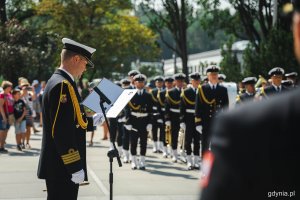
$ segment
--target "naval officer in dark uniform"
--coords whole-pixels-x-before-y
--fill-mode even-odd
[[[272,84],[264,88],[262,87],[259,94],[262,98],[267,99],[273,96],[273,95],[280,94],[289,90],[289,89],[281,84],[284,74],[284,69],[283,69],[279,67],[274,67],[276,68],[271,69],[268,73],[272,81]]]
[[[131,143],[130,149],[131,151],[132,159],[131,168],[134,170],[138,168],[142,170],[146,170],[145,158],[147,146],[147,138],[148,134],[152,129],[151,119],[152,115],[152,101],[151,96],[145,89],[146,76],[142,74],[138,74],[133,77],[135,87],[138,91],[134,96],[129,102],[126,108],[125,113],[127,120],[125,124],[126,128],[131,131],[130,135]],[[137,151],[138,139],[140,139],[140,158],[138,163],[137,156]]]
[[[206,72],[208,79],[208,83],[199,86],[197,91],[195,109],[195,119],[196,129],[202,136],[202,141],[201,150],[202,154],[209,149],[210,140],[210,136],[211,126],[213,119],[218,112],[220,112],[228,108],[229,102],[227,88],[223,86],[218,83],[218,75],[220,68],[214,65],[206,67]]]
[[[255,99],[256,90],[255,89],[255,85],[257,81],[257,78],[255,77],[247,77],[242,80],[242,84],[243,84],[245,88],[245,92],[238,94],[236,100],[236,105],[239,105],[247,102],[254,101]]]
[[[298,138],[299,133],[300,103],[300,89],[296,89],[281,95],[277,95],[267,101],[252,103],[240,107],[220,116],[216,120],[214,128],[212,132],[212,151],[205,155],[204,161],[205,175],[201,180],[202,190],[200,200],[217,200],[222,199],[239,200],[241,199],[246,200],[285,199],[299,199],[300,172],[299,174],[300,164],[299,154],[300,148],[300,142]],[[300,63],[300,1],[296,0],[294,4],[295,11],[293,19],[294,43],[295,55]]]
[[[93,65],[90,58],[96,49],[87,46],[63,37],[62,41],[64,45],[61,54],[61,63],[59,67],[48,81],[43,96],[43,135],[41,151],[37,175],[41,179],[45,179],[47,188],[48,200],[73,200],[77,199],[79,184],[87,180],[86,159],[86,134],[87,122],[83,107],[80,105],[81,99],[76,86],[74,79],[79,78],[86,69],[87,64]]]
[[[191,86],[184,90],[181,96],[180,111],[180,126],[185,132],[185,148],[187,156],[187,169],[189,170],[196,169],[200,169],[200,159],[199,155],[200,143],[200,134],[196,131],[195,120],[194,121],[195,115],[195,106],[196,92],[200,83],[201,80],[199,72],[195,72],[189,75],[189,76],[191,80]],[[192,149],[192,142],[193,144],[193,152]],[[193,158],[192,155],[192,151],[193,153]]]
[[[185,78],[186,78],[185,74],[181,73],[178,73],[174,75],[175,85],[175,87],[169,90],[166,90],[165,107],[165,125],[171,127],[171,136],[172,156],[172,160],[173,162],[177,162],[178,158],[178,154],[177,150],[178,144],[178,136],[180,128],[180,97],[183,89],[184,83]]]
[[[164,78],[161,76],[156,76],[154,79],[156,87],[150,91],[153,103],[153,114],[152,121],[153,129],[152,127],[153,146],[153,152],[156,153],[161,153],[163,150],[164,145],[163,142],[165,140],[164,129],[164,125],[162,120],[162,116],[160,116],[160,114],[158,110],[159,102],[158,97],[158,93],[160,93],[163,89],[164,82]],[[158,131],[159,129],[159,133],[158,135]]]

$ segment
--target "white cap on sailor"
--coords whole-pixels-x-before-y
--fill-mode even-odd
[[[91,58],[93,54],[96,50],[96,49],[85,45],[77,42],[68,38],[64,38],[63,37],[62,42],[64,45],[63,49],[66,49],[72,51],[81,55],[85,57],[90,65],[93,67],[94,67],[94,65],[91,60]]]

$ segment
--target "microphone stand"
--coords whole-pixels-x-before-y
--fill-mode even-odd
[[[106,115],[104,105],[103,105],[105,102],[109,104],[111,103],[109,99],[96,87],[95,86],[94,90],[100,97],[100,106],[105,119],[106,125],[107,123],[108,130],[110,134],[110,141],[113,145],[113,149],[109,150],[107,154],[108,158],[109,156],[110,168],[109,178],[110,190],[110,200],[114,199],[113,198],[113,167],[112,162],[113,164],[113,158],[116,157],[118,162],[119,167],[122,167],[122,165],[118,150],[117,149],[115,143],[116,142],[112,140],[116,137],[111,135],[111,131]]]

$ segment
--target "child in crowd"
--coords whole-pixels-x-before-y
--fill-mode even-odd
[[[15,126],[15,131],[16,137],[17,149],[22,152],[22,148],[25,148],[24,143],[26,131],[26,120],[25,115],[26,117],[26,106],[25,102],[21,99],[21,93],[19,89],[14,89],[12,92],[12,93],[14,100],[14,108]]]

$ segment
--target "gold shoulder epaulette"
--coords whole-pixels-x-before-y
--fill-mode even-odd
[[[180,104],[180,100],[178,101],[172,99],[169,94],[168,89],[166,92],[166,97],[170,102],[171,104],[176,105]]]
[[[216,103],[215,99],[213,99],[210,101],[208,101],[204,94],[203,89],[202,91],[202,87],[200,84],[198,87],[198,91],[200,92],[198,92],[201,99],[207,104],[215,104]]]
[[[183,89],[181,96],[183,97],[184,101],[191,105],[195,105],[195,101],[189,100],[186,96],[184,91]]]

